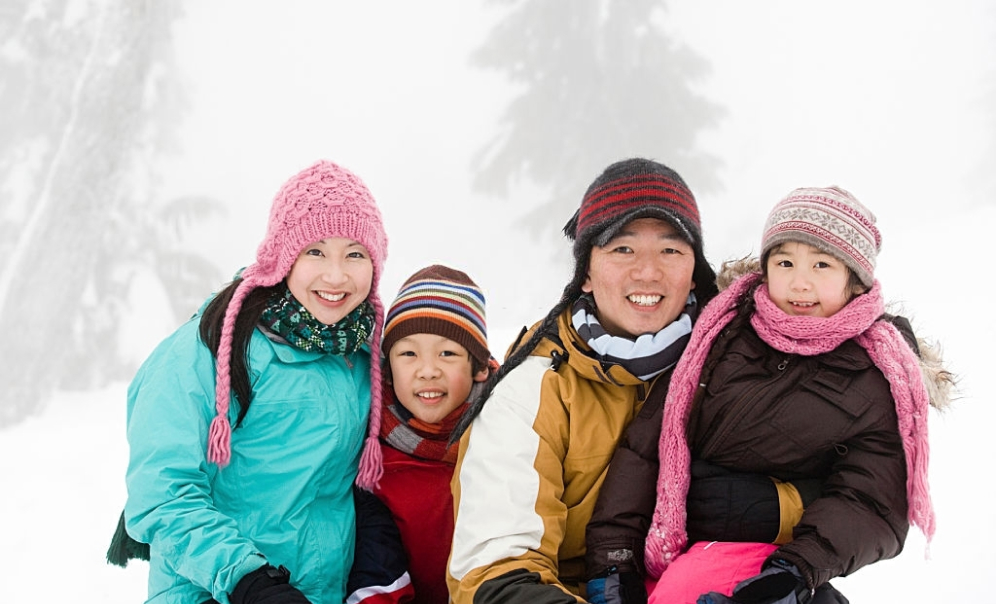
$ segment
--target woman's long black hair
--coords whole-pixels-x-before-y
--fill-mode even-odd
[[[285,286],[282,282],[273,286],[255,288],[246,295],[234,325],[231,350],[233,355],[230,360],[231,386],[239,406],[236,428],[240,425],[248,410],[252,400],[252,391],[248,358],[248,348],[251,337],[270,298]],[[215,359],[217,356],[225,314],[231,299],[242,279],[234,280],[212,299],[203,312],[199,325],[200,338],[210,350]]]

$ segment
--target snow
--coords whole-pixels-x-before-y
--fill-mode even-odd
[[[877,273],[888,299],[900,302],[919,333],[941,342],[950,366],[960,377],[961,397],[948,412],[931,415],[931,482],[939,525],[927,559],[923,537],[913,529],[903,554],[834,582],[854,602],[941,602],[992,599],[987,579],[995,565],[996,518],[987,511],[996,497],[996,483],[988,478],[993,464],[992,344],[996,339],[987,249],[996,215],[993,178],[994,12],[984,1],[955,0],[940,8],[929,2],[755,3],[683,0],[669,3],[674,31],[713,63],[714,73],[702,90],[729,109],[729,116],[701,144],[724,161],[724,190],[699,195],[709,258],[716,262],[753,251],[766,211],[794,186],[838,184],[852,191],[876,213],[885,239]],[[537,319],[553,304],[567,276],[567,246],[531,240],[512,224],[536,194],[521,187],[515,200],[495,209],[469,191],[468,159],[492,131],[509,91],[502,82],[467,67],[465,54],[482,40],[495,13],[471,2],[449,0],[430,13],[424,4],[391,2],[388,20],[380,7],[318,8],[319,3],[293,2],[294,14],[231,0],[190,4],[188,21],[175,32],[194,95],[193,111],[183,125],[182,155],[163,168],[170,192],[212,194],[233,208],[233,215],[194,234],[191,242],[227,271],[251,262],[272,195],[285,178],[320,156],[341,161],[366,179],[382,207],[392,247],[380,290],[387,300],[411,271],[436,261],[466,270],[487,293],[491,349],[500,356],[522,325]],[[2,561],[11,578],[1,592],[3,601],[100,601],[110,604],[143,601],[147,566],[137,562],[124,570],[104,564],[104,554],[125,498],[124,382],[98,391],[60,394],[39,415],[0,433]],[[173,326],[162,320],[160,297],[153,288],[131,294],[139,329],[130,344],[138,362]],[[218,22],[230,27],[218,36]]]

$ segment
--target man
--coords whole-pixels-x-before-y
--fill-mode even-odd
[[[697,311],[716,294],[715,273],[704,257],[699,212],[692,192],[676,172],[657,162],[636,157],[611,164],[589,187],[577,212],[563,230],[574,242],[575,271],[558,304],[524,336],[454,433],[463,431],[453,485],[456,525],[448,569],[448,585],[454,604],[574,603],[584,596],[585,531],[611,458],[624,431],[649,398],[662,404],[672,370],[687,343]]]

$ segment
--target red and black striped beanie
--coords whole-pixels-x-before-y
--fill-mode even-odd
[[[564,233],[574,241],[573,250],[577,271],[586,271],[591,247],[604,245],[628,223],[638,218],[659,218],[671,224],[693,246],[696,262],[694,277],[699,304],[704,304],[716,294],[715,273],[705,258],[700,216],[695,198],[685,182],[677,172],[658,162],[643,158],[630,158],[611,164],[592,183],[586,191],[579,209],[564,228]]]

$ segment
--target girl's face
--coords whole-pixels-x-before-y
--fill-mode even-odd
[[[347,238],[329,238],[314,243],[306,247],[298,256],[287,278],[288,287],[295,298],[318,320],[327,325],[337,323],[362,303],[370,294],[373,277],[373,265],[369,252],[362,244]]]
[[[767,282],[770,298],[781,310],[790,315],[820,317],[830,317],[844,307],[857,292],[853,291],[850,284],[850,271],[842,261],[807,244],[798,242],[786,242],[774,248],[768,256],[766,264]]]

